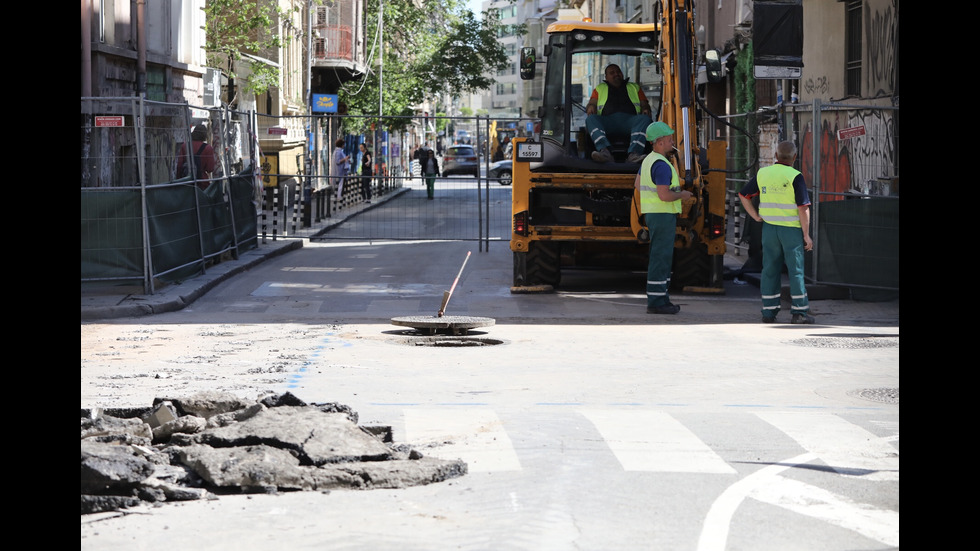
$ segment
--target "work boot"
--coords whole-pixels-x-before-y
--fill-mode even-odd
[[[680,307],[669,302],[661,306],[648,307],[646,311],[649,314],[675,314],[680,311]]]
[[[598,150],[591,153],[592,160],[598,163],[602,163],[613,162],[614,158],[610,150],[607,147],[606,149]]]
[[[632,163],[641,163],[645,157],[645,155],[641,153],[630,153],[627,158],[625,162]]]
[[[798,313],[793,315],[791,321],[792,324],[814,324],[816,319],[805,313]]]

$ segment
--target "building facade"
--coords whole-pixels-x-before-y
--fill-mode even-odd
[[[185,0],[169,2],[133,2],[129,0],[83,0],[81,4],[82,54],[81,97],[129,97],[143,95],[150,100],[179,103],[185,101],[194,105],[203,105],[205,93],[204,86],[205,64],[203,31],[198,30],[204,26],[204,0]]]

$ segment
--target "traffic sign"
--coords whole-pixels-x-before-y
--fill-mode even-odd
[[[861,125],[863,126],[852,127],[838,130],[837,134],[838,136],[838,140],[844,140],[856,137],[866,135],[865,126]]]
[[[124,126],[124,116],[95,116],[95,127],[120,127]]]

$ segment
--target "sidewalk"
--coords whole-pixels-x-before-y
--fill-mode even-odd
[[[266,260],[303,246],[303,240],[299,238],[280,238],[276,241],[268,240],[256,248],[241,254],[238,259],[225,261],[207,268],[206,273],[176,284],[165,285],[150,296],[143,293],[143,287],[139,285],[120,286],[112,285],[83,287],[81,295],[81,317],[83,321],[115,318],[136,317],[180,310],[196,300],[220,283],[237,274],[249,269]]]

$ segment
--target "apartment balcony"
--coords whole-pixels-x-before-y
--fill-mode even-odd
[[[323,93],[334,93],[341,83],[360,77],[366,72],[366,44],[364,34],[364,0],[336,0],[328,5],[317,7],[316,16],[313,27],[312,75],[314,92]]]
[[[317,28],[318,36],[314,41],[314,64],[318,66],[326,66],[331,63],[344,62],[352,63],[355,61],[353,43],[353,31],[351,27],[338,25],[330,26],[325,25]]]

